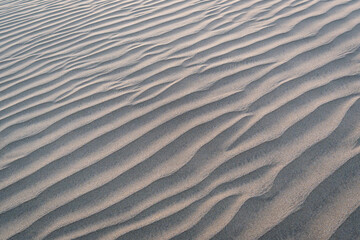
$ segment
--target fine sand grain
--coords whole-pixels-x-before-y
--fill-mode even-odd
[[[65,239],[113,239],[136,240],[150,239],[279,240],[360,240],[360,0],[50,0],[0,0],[0,240]]]

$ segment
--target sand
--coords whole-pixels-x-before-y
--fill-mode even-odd
[[[0,239],[124,239],[128,240],[157,239],[230,239],[355,240],[360,238],[360,0],[92,0],[1,0],[0,5]]]

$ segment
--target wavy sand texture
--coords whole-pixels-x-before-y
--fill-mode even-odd
[[[0,5],[0,239],[155,239],[237,239],[241,240],[266,239],[357,240],[360,235],[360,0],[354,0],[41,0],[1,0]]]

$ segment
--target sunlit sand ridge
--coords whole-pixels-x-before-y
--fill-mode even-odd
[[[0,239],[135,239],[221,239],[259,239],[360,240],[360,0],[164,0],[43,0],[19,1],[2,0],[0,4]]]

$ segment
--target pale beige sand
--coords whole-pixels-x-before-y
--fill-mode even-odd
[[[0,5],[0,239],[200,239],[310,239],[357,240],[360,236],[360,0],[65,0],[1,0]]]

